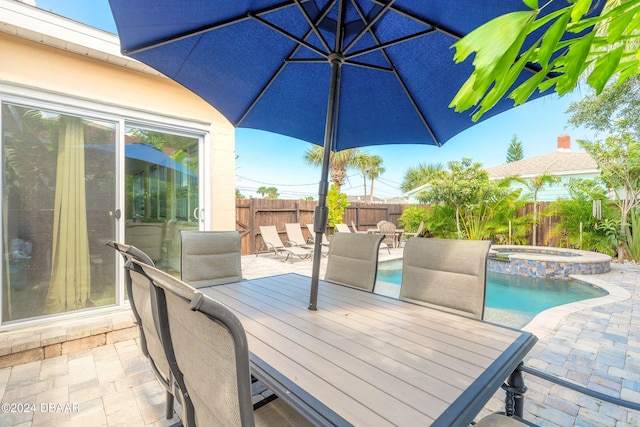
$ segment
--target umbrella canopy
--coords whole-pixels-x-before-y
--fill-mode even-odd
[[[326,198],[330,151],[370,145],[391,144],[424,144],[441,145],[458,133],[474,124],[469,115],[457,113],[448,107],[454,95],[472,72],[472,63],[454,64],[452,44],[488,20],[508,12],[527,8],[520,0],[247,0],[214,1],[208,0],[110,0],[123,52],[149,65],[193,91],[214,106],[234,125],[271,131],[325,146],[318,206],[315,214],[316,250],[314,259],[310,308],[316,307],[321,238],[326,226]],[[513,106],[511,101],[503,101],[482,118],[487,118]],[[550,10],[567,4],[556,1],[546,7]],[[515,84],[521,84],[528,76],[522,76]]]

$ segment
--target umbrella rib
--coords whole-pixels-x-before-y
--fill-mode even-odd
[[[402,9],[397,7],[391,7],[390,10],[424,25],[432,27],[434,31],[437,31],[458,40],[462,39],[465,36],[461,34],[425,19],[414,15],[413,14]],[[524,69],[534,74],[540,71],[534,67],[529,64],[524,65]],[[385,3],[379,0],[371,0],[372,2],[380,5],[384,5]]]
[[[252,18],[249,15],[244,14],[216,23],[203,26],[156,40],[128,49],[122,49],[121,52],[124,55],[129,56],[170,43],[182,40],[194,36],[235,24]],[[286,1],[273,6],[252,13],[255,15],[260,15],[287,8],[294,5],[295,1]]]
[[[372,27],[392,6],[395,0],[390,0],[385,6],[381,8],[375,16],[367,23],[365,17],[361,16],[362,21],[366,23],[364,27],[347,46],[343,49],[342,54],[345,55],[367,32],[369,32]]]
[[[372,64],[370,64],[354,61],[346,61],[344,62],[345,66],[347,64],[353,66],[364,68],[372,69],[378,71],[390,72],[394,72],[394,69],[390,67],[385,67]]]
[[[270,86],[281,72],[282,72],[285,66],[288,62],[320,62],[325,63],[327,59],[311,59],[304,61],[302,59],[296,60],[291,58],[301,47],[301,45],[297,45],[291,52],[288,57],[278,69],[265,85],[260,92],[254,99],[235,124],[236,127],[240,125],[264,95]],[[334,1],[328,4],[323,12],[318,16],[318,22],[321,22],[327,15],[331,7],[335,4],[336,0],[332,0]],[[306,39],[310,35],[312,30],[310,28],[302,39]]]
[[[381,52],[397,79],[399,83],[413,107],[424,126],[437,146],[442,146],[442,144],[435,135],[426,118],[418,106],[414,98],[411,94],[402,78],[398,72],[397,68],[394,66],[393,62],[389,57],[385,49],[381,49]],[[375,32],[370,29],[370,33],[375,43],[379,45],[380,42]],[[365,19],[362,11],[358,5],[354,2],[355,9],[362,19]]]
[[[326,41],[320,32],[316,24],[314,23],[309,15],[302,5],[300,0],[294,0],[298,6],[301,13],[311,28],[325,48],[328,53],[331,49]]]
[[[376,51],[417,38],[433,33],[436,30],[432,28],[428,30],[423,31],[410,35],[406,36],[387,42],[378,44],[369,48],[363,49],[344,56],[348,59],[370,53]]]
[[[328,56],[328,53],[321,50],[300,38],[271,23],[256,15],[250,14],[251,18],[252,18],[286,37],[298,44],[298,45],[303,46],[325,58]]]

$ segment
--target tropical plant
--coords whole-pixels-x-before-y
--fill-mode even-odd
[[[457,234],[459,239],[463,237],[461,222],[461,215],[464,208],[481,202],[488,199],[490,187],[487,173],[479,162],[474,162],[469,158],[464,158],[460,161],[452,161],[448,163],[449,170],[436,171],[428,180],[429,187],[415,197],[423,203],[441,203],[450,205],[454,208]]]
[[[611,255],[615,255],[615,248],[620,246],[620,233],[615,231],[615,227],[619,227],[618,221],[614,219],[615,212],[606,202],[602,206],[601,219],[593,215],[593,200],[606,200],[606,191],[598,180],[588,180],[572,179],[567,185],[569,199],[558,200],[550,205],[547,214],[560,216],[561,220],[553,226],[550,237],[558,237],[561,246],[601,252]]]
[[[640,207],[640,145],[631,133],[623,132],[619,135],[607,137],[605,141],[590,142],[586,141],[579,141],[580,145],[594,158],[601,172],[601,178],[606,185],[613,190],[616,196],[614,202],[620,211],[620,236],[626,236],[628,232],[627,218],[630,212]],[[618,249],[618,258],[620,262],[624,259],[624,248],[622,244]]]
[[[426,208],[418,206],[410,206],[404,210],[398,221],[399,226],[407,232],[413,233],[417,231],[421,222],[426,223],[428,219],[428,211]]]
[[[521,189],[511,189],[508,179],[496,182],[491,182],[486,193],[487,199],[469,207],[463,212],[465,233],[469,240],[483,240],[490,239],[498,243],[510,242],[518,244],[526,241],[528,227],[531,221],[531,217],[527,215],[518,217],[517,213],[527,201],[520,198]]]
[[[455,96],[451,104],[459,112],[478,106],[472,118],[476,121],[506,95],[518,77],[526,69],[532,76],[509,93],[508,97],[514,99],[516,105],[523,103],[537,90],[545,91],[551,88],[561,95],[571,92],[576,87],[581,76],[588,75],[586,82],[599,94],[614,76],[619,84],[640,72],[640,59],[638,55],[640,0],[608,0],[600,16],[586,17],[597,3],[593,0],[571,0],[568,6],[542,16],[542,12],[553,0],[545,2],[540,6],[538,0],[522,0],[532,10],[512,12],[498,17],[481,26],[454,44],[456,51],[453,59],[457,62],[461,62],[474,53],[474,71]],[[530,49],[522,51],[525,40],[532,41]],[[566,35],[572,35],[569,39],[561,39]],[[545,31],[539,31],[545,25]]]
[[[328,192],[327,197],[328,219],[328,225],[332,227],[336,224],[343,223],[343,217],[344,213],[350,204],[347,200],[346,194],[340,192],[338,186],[334,184],[332,184]]]
[[[443,204],[433,204],[427,211],[424,229],[423,236],[430,237],[454,239],[458,237],[459,235],[457,231],[455,217],[455,210],[451,205]]]
[[[357,149],[348,149],[335,152],[333,150],[330,154],[330,162],[329,160],[331,182],[336,185],[339,191],[344,184],[347,177],[347,169],[351,167],[357,167],[356,161],[361,152]],[[317,166],[322,165],[324,153],[324,148],[319,146],[314,145],[305,152],[305,160],[308,164]]]
[[[509,163],[521,160],[524,158],[524,152],[522,142],[518,140],[517,135],[514,134],[509,146],[507,150],[506,162]]]
[[[624,242],[627,255],[633,260],[640,260],[640,213],[637,209],[633,209],[629,214],[629,224],[630,226],[625,236],[625,240]]]

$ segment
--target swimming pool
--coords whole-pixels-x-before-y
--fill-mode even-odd
[[[607,292],[602,289],[592,285],[574,280],[559,280],[511,275],[487,271],[487,292],[485,310],[485,320],[519,328],[523,327],[539,313],[549,308],[577,301],[605,296]],[[380,262],[379,264],[376,289],[386,290],[392,294],[399,291],[399,285],[401,281],[402,259]]]

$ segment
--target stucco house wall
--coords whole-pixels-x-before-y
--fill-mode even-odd
[[[217,110],[188,90],[146,66],[119,54],[119,41],[116,35],[107,33],[18,2],[6,0],[0,0],[0,93],[16,93],[20,89],[31,89],[35,95],[46,92],[48,96],[59,94],[63,98],[74,98],[100,104],[103,109],[122,107],[171,118],[198,122],[209,131],[209,160],[212,171],[208,185],[211,205],[216,207],[205,212],[213,230],[235,230],[235,132],[233,127]]]

